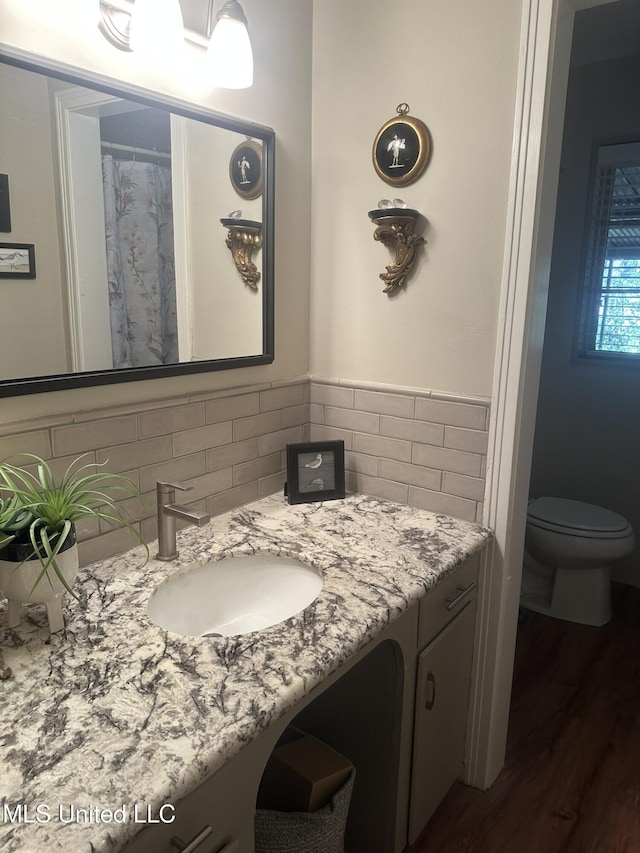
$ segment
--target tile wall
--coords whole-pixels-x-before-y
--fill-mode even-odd
[[[285,447],[287,443],[308,440],[309,422],[309,381],[305,378],[283,383],[273,383],[194,397],[78,414],[0,427],[0,460],[15,453],[32,452],[50,461],[55,472],[62,472],[78,454],[87,453],[86,461],[106,463],[105,470],[127,474],[145,495],[146,506],[133,499],[126,501],[130,519],[141,530],[147,541],[157,539],[155,484],[160,478],[183,481],[191,490],[175,496],[178,502],[216,515],[282,489],[285,478]],[[125,551],[137,543],[126,529],[112,530],[92,522],[78,528],[82,565]]]
[[[285,445],[291,442],[340,438],[345,440],[348,490],[370,494],[471,520],[481,520],[487,448],[488,401],[428,392],[301,377],[293,380],[145,404],[0,425],[0,459],[22,452],[33,452],[50,461],[55,471],[62,472],[77,454],[86,453],[86,461],[106,463],[105,470],[126,473],[139,487],[146,499],[146,507],[137,500],[126,501],[130,517],[149,542],[156,538],[155,482],[162,478],[184,481],[192,490],[179,495],[179,502],[216,514],[282,490],[285,478]],[[82,565],[125,551],[136,543],[127,531],[89,522],[78,528]]]
[[[399,389],[386,386],[319,379],[312,376],[310,398],[311,440],[344,439],[346,452],[345,464],[348,490],[374,495],[472,521],[481,521],[485,483],[488,435],[489,405],[487,399],[462,397],[412,389]]]

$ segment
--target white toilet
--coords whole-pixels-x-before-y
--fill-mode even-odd
[[[614,512],[588,503],[556,497],[540,497],[530,502],[528,508],[522,585],[520,603],[524,608],[565,620],[595,626],[605,625],[611,617],[609,564],[633,552],[635,539],[632,527],[626,519]]]

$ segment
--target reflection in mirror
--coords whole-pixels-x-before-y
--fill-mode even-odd
[[[33,69],[0,63],[0,150],[3,154],[2,171],[8,174],[12,233],[3,235],[3,241],[35,244],[38,276],[34,279],[4,279],[0,288],[0,311],[5,319],[0,337],[0,396],[272,362],[273,358],[273,133],[270,129],[141,95],[78,85],[77,79],[43,74]],[[247,286],[240,277],[226,243],[227,231],[220,222],[232,214],[262,225],[263,240],[252,252],[259,286]],[[261,154],[261,193],[241,194],[230,175],[232,156],[246,143]]]

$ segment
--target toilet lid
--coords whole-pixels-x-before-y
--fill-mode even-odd
[[[530,522],[539,526],[555,529],[566,528],[567,530],[580,531],[586,535],[600,536],[605,535],[612,537],[626,535],[629,530],[630,526],[626,519],[614,512],[598,506],[579,501],[553,497],[542,497],[530,502],[528,509],[528,518]]]

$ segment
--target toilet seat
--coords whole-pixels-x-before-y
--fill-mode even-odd
[[[629,536],[632,530],[631,526],[626,519],[614,512],[585,502],[553,497],[542,497],[534,500],[528,505],[527,522],[536,527],[565,535],[593,539],[617,539]]]

